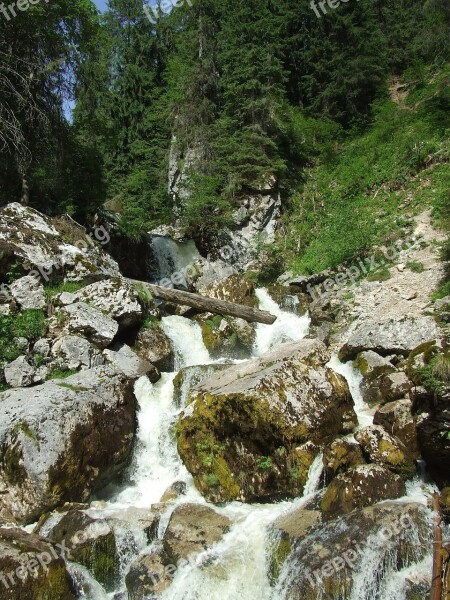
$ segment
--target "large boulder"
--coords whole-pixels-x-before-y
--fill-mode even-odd
[[[98,246],[105,241],[102,230],[97,231],[90,237],[84,229],[65,219],[52,219],[41,214],[35,210],[17,203],[12,203],[0,210],[0,276],[5,276],[14,264],[22,274],[40,278],[45,282],[64,276],[68,280],[94,280],[110,276],[120,276],[118,264]]]
[[[176,565],[171,564],[170,559],[167,555],[161,545],[149,552],[140,556],[131,563],[125,579],[127,591],[127,598],[130,600],[141,600],[144,598],[158,598],[162,592],[170,586],[173,577],[177,569]]]
[[[76,300],[90,305],[96,308],[116,321],[122,330],[138,325],[142,322],[145,316],[141,300],[135,287],[125,280],[117,277],[94,283],[85,287],[75,294]]]
[[[340,360],[345,361],[353,359],[361,352],[371,350],[383,356],[398,354],[406,356],[419,345],[440,338],[442,334],[433,318],[426,316],[415,317],[410,315],[402,318],[391,318],[381,321],[365,323],[354,333],[350,337],[340,350],[339,355]]]
[[[210,377],[216,372],[221,371],[230,367],[230,363],[215,363],[208,365],[195,365],[182,368],[177,374],[173,381],[174,389],[174,401],[177,406],[184,407],[188,399],[191,389],[199,385],[204,380]]]
[[[181,559],[185,559],[192,555],[197,554],[217,543],[230,528],[232,523],[230,519],[218,513],[207,506],[195,504],[182,504],[173,511],[165,532],[163,542],[164,548],[171,561],[176,564]]]
[[[94,519],[81,510],[70,510],[69,512],[59,515],[52,514],[39,525],[39,533],[55,544],[64,544],[66,551],[66,558],[84,566],[90,571],[94,578],[102,584],[107,590],[112,591],[119,581],[119,569],[120,565],[115,535],[112,526],[104,519]]]
[[[78,597],[74,592],[74,587],[67,571],[61,548],[47,542],[38,536],[15,528],[0,529],[0,574],[1,596],[6,600],[74,600]]]
[[[69,334],[81,335],[85,337],[102,349],[110,345],[119,330],[118,323],[97,309],[83,302],[68,305],[61,310],[61,314],[65,317],[66,322],[63,330]]]
[[[398,371],[382,375],[372,380],[365,379],[361,386],[361,390],[362,396],[365,402],[372,406],[401,399],[407,396],[413,387],[413,384],[404,371]]]
[[[365,456],[369,461],[386,467],[405,478],[413,477],[416,473],[416,468],[414,463],[408,450],[399,439],[391,435],[382,427],[378,425],[373,425],[362,428],[355,434],[355,438],[361,446]]]
[[[379,465],[369,464],[371,465],[362,465],[352,468],[333,479],[322,498],[321,505],[322,512],[325,519],[332,519],[360,508],[374,504],[383,500],[397,498],[403,496],[406,490],[405,485],[401,477],[393,473],[386,468]]]
[[[194,477],[195,483],[207,499],[220,502],[234,499],[249,500],[300,495],[307,477],[306,462],[314,459],[310,447],[304,447],[309,441],[318,446],[329,443],[338,435],[352,430],[357,420],[346,381],[326,366],[330,356],[325,346],[317,340],[303,340],[299,342],[285,344],[257,359],[234,365],[208,378],[191,391],[187,406],[181,414],[177,428],[179,452],[185,464]]]
[[[281,528],[282,533],[272,537],[271,555],[283,554],[279,548],[284,544],[285,564],[278,567],[280,575],[273,597],[287,597],[294,600],[340,600],[344,598],[365,597],[365,592],[371,590],[381,597],[392,574],[421,561],[427,554],[431,545],[428,509],[419,503],[384,502],[354,512],[338,520],[316,526],[305,537],[303,529],[298,537],[292,527]],[[280,529],[275,527],[275,533]]]
[[[136,401],[133,394],[133,381],[117,373],[109,367],[98,367],[61,380],[53,380],[34,388],[7,391],[0,395],[0,517],[3,521],[23,523],[31,522],[47,511],[66,501],[85,501],[92,491],[104,485],[117,476],[129,462],[136,428]]]
[[[175,361],[174,351],[170,340],[161,328],[158,323],[152,323],[149,327],[145,327],[140,330],[136,339],[135,350],[139,356],[155,365],[161,372],[170,372],[174,371]]]
[[[25,276],[14,281],[11,285],[11,295],[18,305],[23,309],[43,309],[46,305],[44,287],[37,277],[30,276]]]
[[[6,383],[13,388],[27,387],[33,384],[36,370],[28,361],[25,356],[19,356],[19,357],[4,367],[4,374]]]

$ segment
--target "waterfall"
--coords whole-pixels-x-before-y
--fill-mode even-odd
[[[257,289],[256,294],[259,301],[259,308],[270,312],[278,318],[273,325],[258,324],[256,328],[256,339],[254,349],[254,355],[259,356],[274,347],[284,342],[297,341],[303,338],[307,334],[310,323],[310,319],[308,315],[301,316],[282,310],[265,289]]]
[[[176,242],[169,237],[163,236],[155,235],[151,237],[150,246],[157,266],[152,265],[153,277],[155,283],[165,280],[173,281],[178,286],[187,287],[186,276],[186,271],[201,258],[195,245],[194,241],[190,240],[185,242]]]

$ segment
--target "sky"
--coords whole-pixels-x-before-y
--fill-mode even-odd
[[[107,0],[94,0],[94,2],[98,8],[102,11],[104,11],[106,8],[107,4]]]

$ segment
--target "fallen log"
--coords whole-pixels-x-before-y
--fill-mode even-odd
[[[149,289],[154,297],[160,299],[177,304],[188,306],[196,309],[202,312],[208,312],[225,316],[230,316],[237,317],[249,322],[254,322],[266,324],[272,324],[276,321],[277,317],[268,312],[247,306],[205,297],[201,295],[170,288],[166,288],[145,282],[126,278],[130,283],[146,287]]]

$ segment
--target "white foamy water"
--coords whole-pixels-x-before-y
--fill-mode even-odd
[[[337,373],[343,376],[346,380],[348,384],[350,392],[354,402],[354,408],[358,418],[358,423],[360,428],[373,424],[373,418],[375,413],[375,409],[370,408],[363,399],[360,389],[363,377],[359,370],[354,368],[351,361],[346,363],[341,362],[335,354],[329,362],[328,366]]]
[[[278,318],[273,325],[257,324],[256,331],[256,338],[254,350],[254,355],[259,356],[274,347],[282,343],[292,341],[297,341],[303,338],[307,334],[311,320],[307,314],[300,316],[289,312],[283,311],[271,297],[266,289],[257,289],[256,294],[259,300],[259,309],[270,312]]]

